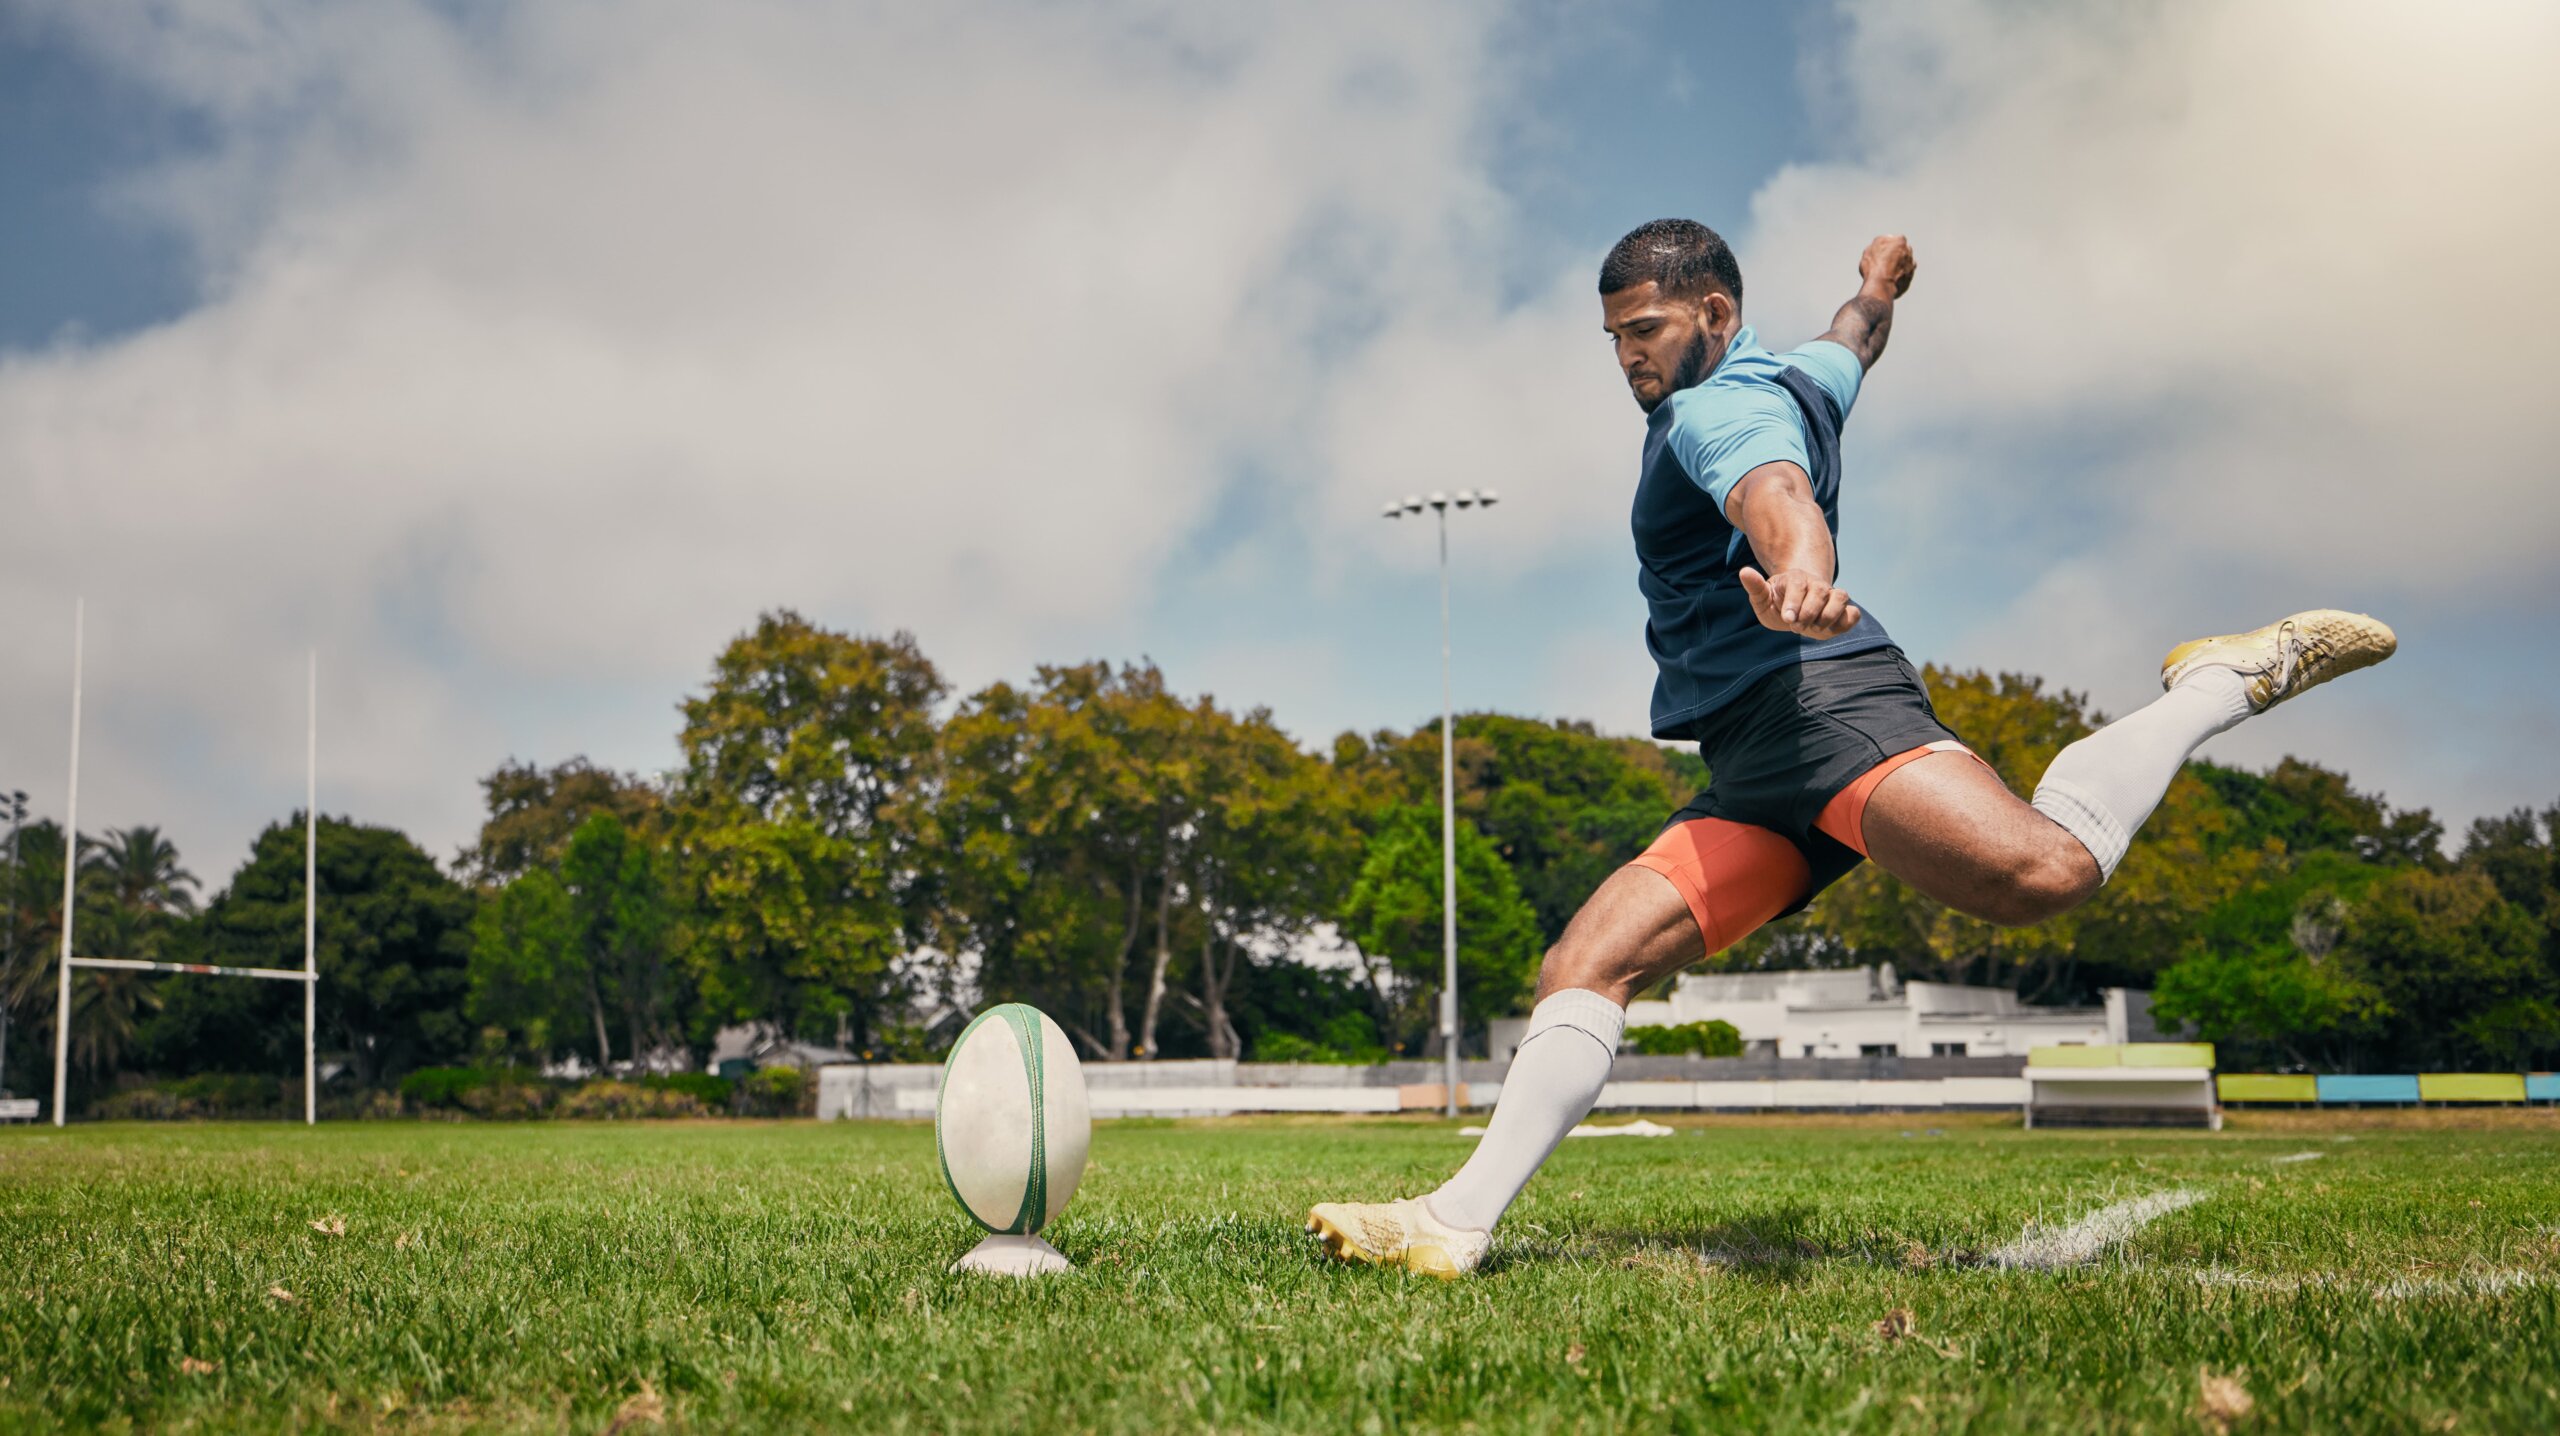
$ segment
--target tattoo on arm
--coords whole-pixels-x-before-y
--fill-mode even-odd
[[[1848,301],[1835,313],[1830,330],[1820,337],[1841,344],[1857,356],[1862,369],[1871,369],[1884,350],[1891,331],[1893,312],[1892,301],[1862,292]]]

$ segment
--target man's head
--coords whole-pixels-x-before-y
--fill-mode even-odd
[[[1617,361],[1639,406],[1649,415],[1676,391],[1695,385],[1712,372],[1740,327],[1741,274],[1730,248],[1712,229],[1690,220],[1666,219],[1646,223],[1619,240],[1603,263],[1599,280],[1606,331],[1613,337]]]

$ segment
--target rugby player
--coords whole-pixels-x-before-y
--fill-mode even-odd
[[[1648,420],[1631,518],[1656,681],[1650,722],[1655,738],[1696,742],[1711,772],[1710,787],[1673,816],[1653,846],[1601,884],[1543,960],[1534,1007],[1484,1137],[1458,1172],[1432,1193],[1391,1202],[1318,1204],[1306,1224],[1333,1256],[1454,1278],[1479,1266],[1503,1211],[1602,1092],[1633,995],[1790,912],[1869,858],[1931,898],[1989,923],[2026,926],[2067,912],[2098,892],[2190,753],[2204,741],[2328,679],[2387,659],[2397,642],[2388,626],[2358,613],[2308,610],[2244,634],[2197,639],[2170,650],[2160,671],[2165,695],[2061,751],[2024,802],[1938,720],[1919,676],[1879,623],[1840,586],[1835,552],[1841,482],[1840,434],[1916,272],[1912,249],[1901,235],[1876,237],[1859,257],[1860,286],[1821,336],[1784,354],[1766,350],[1743,319],[1743,275],[1724,240],[1695,221],[1661,219],[1627,234],[1607,256],[1598,278],[1603,320],[1626,384]]]

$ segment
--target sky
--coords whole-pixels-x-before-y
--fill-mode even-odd
[[[322,809],[404,829],[447,858],[477,829],[480,777],[508,758],[658,771],[719,646],[776,607],[852,632],[912,631],[959,693],[1057,661],[1154,659],[1178,689],[1270,711],[1303,742],[1430,719],[1440,696],[1433,536],[1378,511],[1403,493],[1492,486],[1504,502],[1452,520],[1456,703],[1643,731],[1650,680],[1626,520],[1643,426],[1598,329],[1596,262],[1625,229],[1673,213],[1714,224],[1741,255],[1748,321],[1775,346],[1819,333],[1871,235],[1908,233],[1919,275],[1847,431],[1841,581],[1920,660],[2040,675],[2118,713],[2148,700],[2168,646],[2318,605],[2369,610],[2399,628],[2400,657],[2214,740],[2208,757],[2256,766],[2299,753],[2450,823],[2560,799],[2560,442],[2547,236],[2560,228],[2560,9],[2531,3],[2020,6],[2016,3],[1191,5],[418,0],[0,0],[0,786],[63,811],[74,597],[88,612],[81,826],[162,825],[211,887],[301,801],[305,653],[319,660]]]

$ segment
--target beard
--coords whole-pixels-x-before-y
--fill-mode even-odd
[[[1670,379],[1659,396],[1650,402],[1637,395],[1640,410],[1649,416],[1674,394],[1702,381],[1712,369],[1714,357],[1710,354],[1708,333],[1700,329],[1683,351]]]

